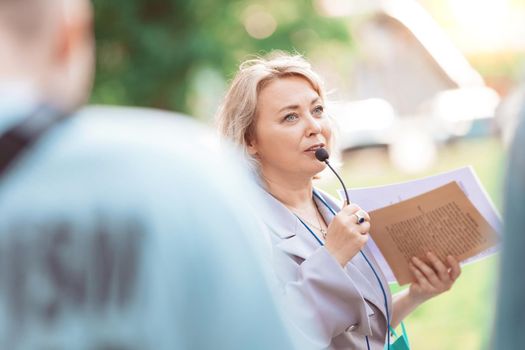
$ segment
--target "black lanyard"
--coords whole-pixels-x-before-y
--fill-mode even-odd
[[[15,125],[3,133],[0,137],[0,177],[4,176],[9,168],[17,158],[21,156],[26,151],[34,144],[65,115],[60,113],[55,109],[48,106],[41,106],[28,115]]]

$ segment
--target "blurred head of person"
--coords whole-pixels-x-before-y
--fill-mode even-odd
[[[289,55],[278,52],[264,58],[249,60],[241,64],[240,68],[232,82],[217,116],[218,127],[222,136],[240,146],[250,163],[251,167],[267,180],[279,176],[289,176],[305,179],[310,179],[323,170],[326,165],[315,158],[315,150],[321,146],[330,151],[332,143],[332,124],[325,112],[325,94],[322,81],[305,59],[297,55]]]
[[[69,111],[84,103],[90,93],[94,64],[94,47],[91,27],[92,19],[90,3],[86,0],[0,0],[0,85],[5,89],[15,86],[21,86],[31,91],[40,102],[44,102],[64,111]]]

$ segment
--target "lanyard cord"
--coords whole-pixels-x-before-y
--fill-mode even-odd
[[[386,292],[382,283],[376,271],[371,263],[364,253],[364,252],[360,250],[360,253],[363,257],[373,272],[378,282],[381,289],[383,295],[385,308],[386,312],[387,322],[387,349],[390,350],[390,317],[388,308],[387,297]],[[324,244],[319,238],[303,220],[296,215],[298,219],[313,236],[322,247]],[[322,202],[325,207],[327,207],[335,217],[336,213],[321,196],[318,195],[316,191],[313,191],[314,196]],[[370,348],[369,343],[368,336],[365,336],[368,350]]]

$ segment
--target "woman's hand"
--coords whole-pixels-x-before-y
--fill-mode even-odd
[[[337,214],[329,225],[325,243],[325,247],[337,260],[343,267],[347,264],[350,259],[353,258],[366,243],[368,239],[368,233],[370,229],[370,216],[354,203],[345,207]],[[365,221],[359,225],[357,222],[357,212],[363,216]]]
[[[419,304],[450,289],[461,273],[461,269],[458,261],[452,256],[447,257],[448,267],[434,254],[429,251],[426,255],[430,262],[430,266],[417,257],[413,257],[409,266],[416,280],[409,286],[409,296],[415,303]]]

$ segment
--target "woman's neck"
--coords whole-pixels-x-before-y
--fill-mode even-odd
[[[294,209],[301,210],[312,205],[312,193],[313,189],[312,178],[305,178],[307,177],[297,178],[292,175],[282,176],[275,174],[269,174],[261,171],[262,179],[266,185],[266,188],[268,192],[282,203],[289,208]]]

